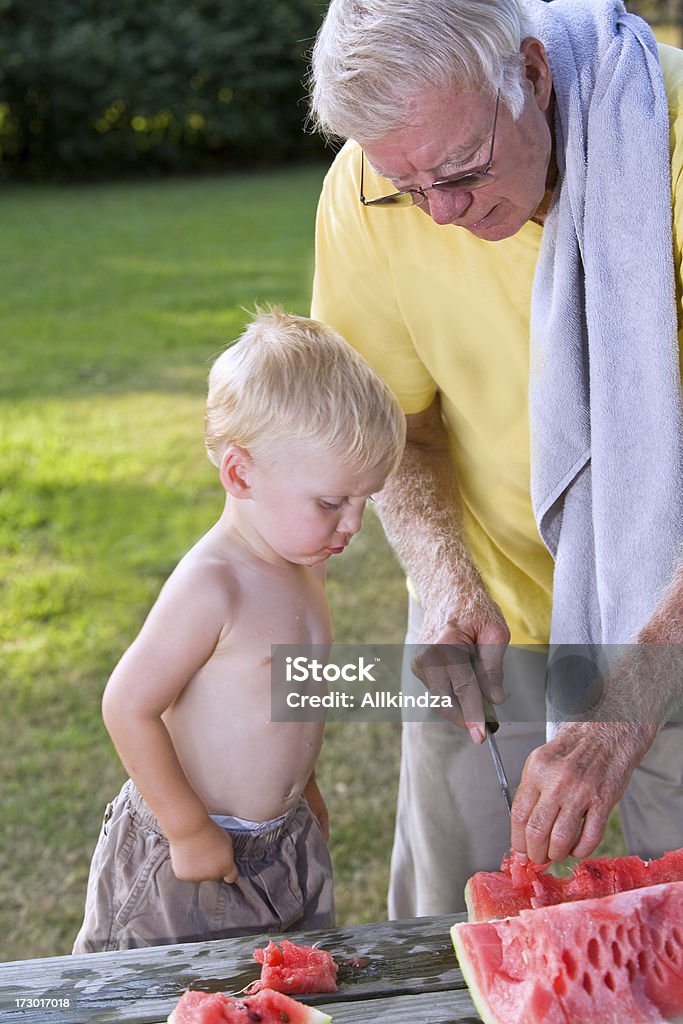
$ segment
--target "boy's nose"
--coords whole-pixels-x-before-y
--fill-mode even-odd
[[[353,510],[348,508],[339,523],[336,531],[341,534],[345,534],[350,537],[358,533],[361,527],[364,508]]]

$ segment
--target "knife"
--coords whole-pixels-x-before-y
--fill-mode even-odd
[[[492,705],[486,699],[484,702],[486,735],[498,780],[508,812],[511,814],[512,804],[511,790],[503,763],[497,745],[495,734],[499,727],[498,721]]]

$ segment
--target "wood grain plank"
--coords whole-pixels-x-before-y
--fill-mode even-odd
[[[348,1002],[338,1002],[320,1006],[322,1010],[333,1015],[334,1024],[418,1024],[481,1024],[481,1020],[467,991],[459,990],[448,992],[428,992],[421,995],[407,995]]]
[[[252,956],[253,948],[264,945],[269,936],[264,935],[216,941],[39,960],[0,965],[0,1008],[3,1024],[44,1024],[54,1019],[55,1024],[152,1024],[164,1020],[185,988],[236,993],[260,974]],[[345,927],[312,933],[287,934],[291,941],[319,945],[330,951],[340,966],[338,994],[310,997],[307,1001],[328,1007],[370,1002],[373,1015],[379,999],[453,992],[465,986],[450,943],[449,928],[458,917],[443,917]],[[16,1005],[20,999],[33,1000],[37,1005]],[[57,1001],[52,1005],[39,1005],[45,999]]]

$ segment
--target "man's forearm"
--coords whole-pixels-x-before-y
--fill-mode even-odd
[[[636,637],[636,643],[627,645],[624,651],[618,648],[618,658],[609,673],[604,696],[596,710],[594,718],[607,722],[626,722],[643,727],[652,740],[657,730],[679,707],[683,698],[683,563],[677,569],[669,586],[652,616]]]
[[[448,617],[456,606],[465,614],[474,608],[481,599],[483,584],[463,540],[459,498],[456,484],[446,452],[409,442],[398,471],[385,486],[378,499],[377,506],[388,539],[401,561],[416,590],[421,604],[435,617]]]

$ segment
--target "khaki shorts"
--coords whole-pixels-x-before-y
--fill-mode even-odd
[[[257,831],[230,831],[240,878],[233,884],[217,881],[190,882],[178,880],[172,872],[168,843],[156,820],[130,779],[107,810],[90,869],[84,920],[72,952],[83,953],[197,941],[258,933],[327,928],[334,925],[333,880],[329,852],[319,824],[303,798],[277,826]]]

